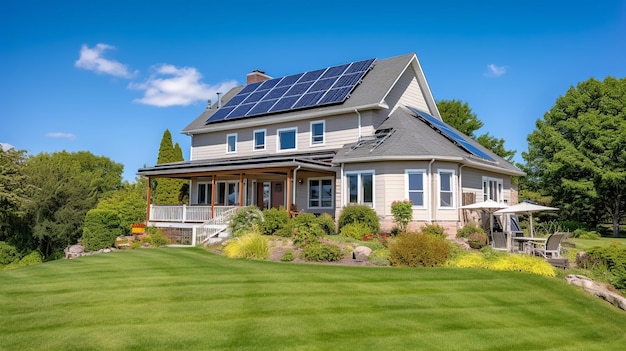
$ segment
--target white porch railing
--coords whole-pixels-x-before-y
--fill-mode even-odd
[[[227,229],[229,222],[231,218],[240,207],[233,207],[225,211],[221,211],[219,217],[216,210],[216,217],[202,224],[193,227],[192,242],[192,247],[200,243],[204,243],[210,239],[210,238],[215,236]]]
[[[184,223],[189,222],[194,223],[202,223],[211,220],[211,206],[206,206],[202,205],[198,206],[176,205],[150,205],[150,221],[163,222],[175,222]],[[235,208],[235,206],[215,206],[215,218],[220,217],[225,212]]]

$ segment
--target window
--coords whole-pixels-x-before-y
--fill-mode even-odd
[[[333,183],[332,178],[328,179],[309,179],[309,190],[308,192],[309,196],[309,208],[333,208]]]
[[[363,172],[354,172],[346,173],[347,188],[348,194],[348,203],[353,204],[364,204],[373,207],[374,191],[373,181],[374,177],[373,171],[365,171]]]
[[[454,171],[444,170],[439,170],[439,204],[440,208],[454,208]]]
[[[254,140],[254,150],[265,150],[265,143],[266,131],[267,130],[264,129],[260,130],[256,130],[253,132]]]
[[[503,197],[502,193],[503,187],[503,180],[498,178],[483,177],[483,201],[492,200],[499,203],[503,201]]]
[[[297,148],[296,138],[297,134],[297,128],[291,128],[287,129],[277,129],[278,142],[277,149],[278,151],[293,150]]]
[[[311,146],[316,145],[323,145],[324,143],[325,125],[325,121],[313,121],[315,122],[311,122],[310,126],[311,132]]]
[[[425,195],[424,191],[425,187],[425,170],[406,170],[406,175],[405,180],[407,196],[405,197],[411,200],[414,207],[424,207],[425,199]]]
[[[227,140],[227,153],[235,153],[236,151],[237,139],[237,135],[236,133],[234,134],[229,134],[226,136]]]
[[[197,204],[211,204],[211,198],[212,184],[208,183],[199,183],[197,189],[198,189],[197,196]]]
[[[239,182],[217,182],[217,191],[216,204],[229,206],[238,205],[239,199]]]

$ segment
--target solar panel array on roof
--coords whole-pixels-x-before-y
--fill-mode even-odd
[[[369,59],[302,73],[250,84],[246,86],[208,119],[206,123],[210,123],[294,110],[340,103],[345,101],[371,67],[375,59]]]
[[[446,137],[471,154],[478,157],[491,161],[495,161],[492,157],[487,154],[469,142],[466,137],[444,122],[425,112],[410,106],[407,106],[410,110],[416,114],[416,116],[425,122],[433,128],[441,132]]]

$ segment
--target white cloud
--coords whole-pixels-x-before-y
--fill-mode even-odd
[[[71,133],[57,132],[51,132],[49,133],[48,133],[44,136],[51,138],[64,138],[72,140],[76,139],[76,137],[75,135]]]
[[[75,67],[93,71],[100,74],[108,74],[117,77],[130,78],[135,74],[130,72],[128,66],[117,61],[104,58],[103,55],[106,50],[115,49],[115,47],[107,44],[99,43],[93,48],[89,48],[85,43],[80,50],[80,58],[75,63]]]
[[[12,145],[7,143],[0,142],[0,148],[5,151],[6,151],[13,148],[14,149],[16,148]]]
[[[507,66],[498,66],[494,64],[490,64],[486,66],[488,70],[485,74],[485,76],[490,77],[499,77],[505,74],[507,70]]]
[[[163,64],[154,67],[155,72],[145,83],[130,83],[128,88],[144,91],[144,97],[134,100],[135,102],[159,107],[178,106],[186,106],[199,101],[205,101],[215,96],[217,92],[224,93],[239,84],[235,81],[228,81],[215,85],[208,85],[201,82],[202,75],[193,67],[186,67],[178,68],[169,64]]]

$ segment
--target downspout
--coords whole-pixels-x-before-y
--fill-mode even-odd
[[[466,166],[463,163],[459,168],[459,184],[458,189],[459,193],[458,200],[458,205],[459,223],[460,221],[463,226],[465,224],[463,220],[462,209],[459,207],[463,206],[463,196],[462,175],[462,168]]]
[[[344,184],[345,186],[344,175],[344,163],[341,163],[340,170],[340,189],[341,187],[340,196],[340,209],[342,209],[345,205],[345,191]]]
[[[428,165],[429,188],[429,195],[430,195],[428,199],[429,200],[428,213],[428,223],[432,225],[433,217],[433,210],[434,202],[431,200],[435,197],[431,195],[435,192],[433,190],[434,182],[434,178],[432,174],[432,165],[436,159],[432,158]]]
[[[293,184],[292,203],[295,204],[296,204],[296,188],[297,176],[297,172],[301,167],[301,165],[299,165],[294,169],[293,176],[293,181],[292,179]],[[295,159],[294,162],[295,164]]]
[[[358,132],[358,137],[360,140],[361,136],[361,115],[357,108],[355,111],[357,115],[357,119],[358,123],[357,122]]]

